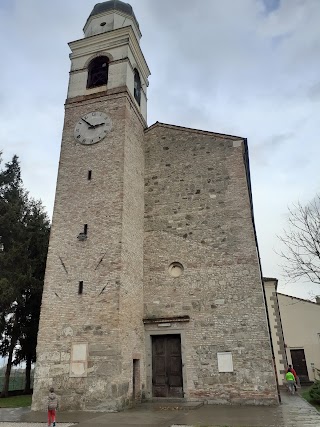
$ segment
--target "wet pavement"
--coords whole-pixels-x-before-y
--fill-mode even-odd
[[[16,421],[20,420],[22,416],[29,413],[30,412],[30,408],[0,408],[0,425],[1,427],[1,422],[6,421]]]
[[[0,422],[0,427],[47,427],[47,423],[29,423],[11,422]],[[59,423],[58,425],[57,423],[57,427],[68,427],[75,426],[78,424],[63,423]]]
[[[75,423],[80,427],[127,427],[131,426],[148,427],[244,427],[320,427],[320,413],[305,401],[297,395],[293,396],[282,394],[282,405],[274,407],[245,406],[209,405],[198,407],[167,405],[143,404],[133,409],[117,413],[77,412],[63,412],[57,414],[57,427],[62,426],[66,427]],[[16,418],[14,419],[14,413],[9,410],[0,409],[0,427],[45,427],[46,413],[33,412],[24,408],[15,410]]]

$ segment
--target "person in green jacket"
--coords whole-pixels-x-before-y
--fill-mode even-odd
[[[292,394],[294,393],[295,389],[295,378],[292,372],[288,371],[285,376],[287,383],[289,389]]]

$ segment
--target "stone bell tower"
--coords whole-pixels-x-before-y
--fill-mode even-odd
[[[62,409],[118,409],[127,405],[131,395],[139,396],[141,389],[139,378],[144,378],[144,368],[143,291],[143,243],[144,175],[143,143],[146,124],[146,113],[148,77],[150,73],[139,44],[141,34],[137,20],[130,5],[117,0],[97,4],[93,9],[84,27],[84,38],[70,43],[71,70],[65,112],[58,177],[38,337],[37,359],[32,410],[42,410],[49,386],[54,386],[60,397]]]

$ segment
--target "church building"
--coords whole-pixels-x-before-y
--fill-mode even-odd
[[[84,27],[84,38],[70,43],[71,70],[67,97],[54,209],[40,319],[32,410],[43,410],[49,387],[53,386],[60,397],[62,410],[120,410],[142,400],[173,399],[210,403],[278,404],[278,392],[253,214],[247,142],[245,138],[203,130],[189,128],[157,122],[147,127],[147,90],[150,71],[140,47],[141,31],[132,6],[119,0],[111,0],[95,5]]]

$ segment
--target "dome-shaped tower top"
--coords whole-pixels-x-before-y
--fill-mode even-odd
[[[125,3],[119,0],[110,0],[108,1],[96,4],[93,9],[89,17],[113,10],[117,10],[131,16],[135,19],[136,23],[139,28],[139,24],[136,18],[131,5],[127,3]]]
[[[130,4],[117,0],[108,1],[96,4],[88,18],[84,28],[85,37],[103,33],[127,26],[132,26],[138,40],[140,40],[141,36],[139,25],[132,8]]]

